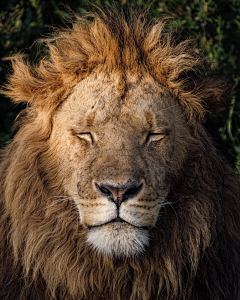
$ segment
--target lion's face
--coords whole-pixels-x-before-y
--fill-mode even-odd
[[[169,175],[175,174],[179,171],[187,150],[185,146],[190,135],[188,131],[182,111],[171,96],[150,77],[139,79],[128,77],[125,88],[118,75],[105,76],[100,73],[91,75],[76,85],[71,95],[62,105],[54,117],[52,135],[50,141],[51,148],[57,157],[59,165],[58,174],[62,180],[64,189],[69,198],[73,200],[79,212],[80,223],[87,232],[87,242],[96,250],[103,253],[118,256],[132,256],[143,251],[148,244],[150,229],[155,226],[161,208],[169,191]]]

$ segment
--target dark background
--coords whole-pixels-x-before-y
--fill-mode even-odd
[[[219,131],[222,139],[227,146],[229,153],[233,158],[240,173],[240,99],[240,0],[171,0],[159,1],[157,0],[152,2],[150,12],[153,17],[160,17],[164,15],[169,15],[174,17],[177,30],[185,34],[189,38],[196,39],[203,55],[205,55],[210,66],[209,72],[220,75],[225,75],[235,83],[231,101],[232,105],[229,110],[221,109],[210,113],[211,121]],[[88,2],[85,0],[50,0],[46,1],[40,0],[6,0],[1,2],[0,7],[0,85],[2,85],[6,79],[7,74],[11,71],[11,66],[4,58],[12,55],[20,51],[27,54],[32,62],[36,63],[36,56],[41,46],[33,45],[35,40],[45,36],[53,31],[53,27],[61,25],[67,20],[71,18],[69,12],[65,6],[69,6],[73,11],[81,13],[88,11]],[[16,106],[3,96],[0,96],[0,148],[4,147],[8,140],[12,138],[12,127],[14,119],[23,107],[20,105]],[[125,6],[126,4],[131,6],[133,10],[140,8],[144,8],[149,7],[150,1],[143,0],[127,1],[121,0],[116,2]],[[93,3],[97,2],[106,7],[110,1],[92,0]]]

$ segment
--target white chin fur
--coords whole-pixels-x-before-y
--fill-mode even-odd
[[[87,241],[96,251],[101,253],[107,255],[118,257],[131,257],[136,255],[144,251],[146,246],[148,245],[149,239],[147,230],[141,229],[136,228],[128,224],[124,223],[116,222],[93,228],[88,232]]]

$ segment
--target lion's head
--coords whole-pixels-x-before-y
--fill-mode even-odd
[[[106,75],[97,70],[75,86],[71,94],[54,115],[53,120],[52,134],[49,140],[50,150],[58,161],[57,175],[62,182],[64,194],[71,198],[79,212],[79,222],[87,231],[87,242],[95,249],[105,254],[128,257],[143,251],[149,240],[149,230],[155,226],[161,207],[168,202],[167,197],[169,190],[169,174],[176,175],[180,169],[187,153],[187,149],[191,136],[182,110],[176,103],[170,93],[150,76],[145,76],[141,79],[136,76],[127,76],[123,79],[121,75],[117,74]]]
[[[237,279],[240,232],[237,222],[239,215],[239,183],[233,171],[215,147],[203,125],[207,110],[225,103],[230,87],[224,80],[204,76],[203,62],[190,41],[177,42],[171,32],[164,29],[164,20],[157,23],[147,22],[145,16],[133,17],[129,22],[111,12],[100,10],[93,14],[94,21],[76,20],[72,29],[58,32],[54,39],[46,40],[49,50],[49,58],[45,58],[36,66],[32,66],[19,55],[12,59],[14,71],[3,92],[17,102],[29,102],[26,113],[18,122],[19,130],[11,144],[5,149],[5,156],[1,165],[1,214],[0,231],[3,238],[0,245],[3,250],[1,254],[0,296],[4,299],[42,299],[195,299],[221,300],[233,297]]]

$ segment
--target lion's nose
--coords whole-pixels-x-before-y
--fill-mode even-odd
[[[121,203],[127,200],[136,196],[141,191],[143,184],[138,185],[137,183],[133,182],[134,183],[130,183],[123,185],[111,185],[102,183],[98,185],[99,184],[95,183],[97,189],[100,193],[116,203],[118,207],[119,207]]]

